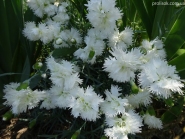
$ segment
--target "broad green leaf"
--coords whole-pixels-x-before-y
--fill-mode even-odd
[[[182,98],[179,98],[177,102],[179,103],[177,105],[172,107],[168,110],[161,116],[161,120],[165,123],[169,123],[173,121],[178,118],[178,117],[181,113],[183,109],[184,101],[184,97],[180,97]]]
[[[36,87],[40,81],[41,79],[41,75],[39,74],[35,75],[31,78],[31,79],[29,83],[30,88],[32,89]]]
[[[182,109],[182,107],[175,106],[171,108],[162,115],[161,120],[165,123],[169,123],[176,119],[181,113]]]
[[[168,62],[171,66],[172,65],[176,66],[177,71],[179,71],[179,72],[183,70],[185,70],[185,61],[184,63],[185,57],[185,53],[182,53],[182,54],[176,57],[170,61]]]
[[[55,57],[61,57],[66,56],[75,52],[77,49],[76,47],[72,47],[68,48],[59,48],[54,50],[52,56]]]

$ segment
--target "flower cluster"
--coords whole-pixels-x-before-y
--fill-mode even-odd
[[[72,54],[73,60],[69,61],[64,59],[56,58],[51,55],[46,59],[47,68],[50,72],[50,79],[52,82],[50,89],[42,91],[32,90],[28,87],[23,89],[18,89],[21,84],[13,83],[5,86],[4,92],[6,101],[4,104],[12,107],[12,113],[17,114],[38,106],[49,110],[57,107],[63,109],[70,109],[72,114],[75,118],[80,117],[85,120],[92,121],[96,121],[103,113],[106,119],[105,121],[106,127],[104,132],[106,136],[115,139],[128,139],[127,135],[141,132],[141,127],[145,124],[152,128],[162,129],[162,123],[159,118],[147,114],[143,115],[139,115],[135,109],[142,105],[146,107],[151,104],[154,96],[159,98],[166,99],[170,97],[176,92],[182,94],[184,85],[180,79],[174,66],[168,65],[164,48],[163,42],[158,38],[151,41],[143,40],[140,47],[132,48],[134,31],[128,26],[122,31],[117,27],[116,22],[121,18],[123,14],[116,6],[116,0],[89,0],[86,6],[88,12],[86,16],[90,23],[91,27],[87,31],[86,35],[82,36],[79,30],[73,27],[68,28],[70,16],[68,12],[69,2],[60,2],[53,0],[28,0],[28,5],[38,17],[42,17],[46,15],[45,19],[37,25],[33,22],[27,22],[23,31],[24,36],[31,41],[42,41],[44,45],[49,44],[55,49],[70,48],[75,45],[76,51]],[[78,66],[78,61],[92,65],[98,63],[97,58],[103,55],[103,53],[109,54],[104,57],[102,68],[105,73],[108,73],[108,77],[113,79],[114,83],[101,93],[97,93],[93,87],[94,84],[83,86],[83,79],[80,78],[80,74],[83,67]],[[133,82],[137,79],[139,91],[133,95],[132,93],[125,95],[118,84],[129,82]],[[118,83],[117,86],[113,84]]]

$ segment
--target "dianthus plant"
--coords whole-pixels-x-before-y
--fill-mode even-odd
[[[133,134],[140,133],[144,124],[151,128],[162,129],[162,124],[161,119],[147,113],[147,108],[152,106],[153,100],[158,101],[164,100],[170,98],[176,93],[182,95],[183,93],[182,89],[184,85],[178,75],[175,67],[168,64],[162,40],[157,37],[152,41],[142,40],[140,46],[133,46],[134,30],[130,27],[126,27],[122,31],[117,25],[117,21],[122,18],[123,12],[117,7],[115,0],[89,0],[85,6],[87,9],[86,19],[80,18],[78,20],[72,16],[73,14],[70,8],[71,5],[69,1],[45,0],[27,0],[28,7],[33,11],[35,15],[42,19],[38,24],[32,21],[25,23],[25,27],[23,33],[26,38],[31,41],[40,41],[45,45],[50,46],[54,51],[44,60],[47,67],[46,71],[42,71],[42,77],[52,82],[47,88],[31,88],[29,85],[29,80],[23,83],[11,83],[5,86],[4,93],[5,105],[10,106],[13,114],[19,114],[35,108],[45,109],[49,110],[57,108],[64,109],[68,109],[75,118],[79,117],[85,121],[90,121],[95,122],[102,117],[104,124],[104,135],[113,139],[127,139],[129,134]],[[131,87],[138,86],[136,91],[130,90],[125,93],[125,88],[126,84]],[[60,57],[55,55],[58,51],[63,53]],[[43,72],[50,72],[47,75]],[[64,51],[70,53],[64,54]],[[37,64],[38,67],[43,64]],[[86,28],[83,27],[86,23]],[[70,23],[73,22],[75,26]]]

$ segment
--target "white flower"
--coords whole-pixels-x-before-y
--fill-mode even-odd
[[[155,39],[154,40],[149,42],[148,40],[143,40],[141,45],[140,47],[145,54],[142,58],[142,61],[145,63],[149,61],[154,58],[158,58],[165,59],[166,57],[166,53],[164,49],[163,48],[163,42],[157,38]]]
[[[88,11],[87,17],[90,22],[92,25],[94,27],[102,31],[107,33],[108,34],[114,30],[115,27],[116,29],[116,21],[121,18],[122,15],[118,8],[115,7],[116,3],[115,4],[115,0],[91,0],[86,4]]]
[[[56,60],[51,56],[52,57],[47,58],[47,66],[50,70],[51,72],[51,76],[50,78],[55,85],[60,86],[64,86],[64,89],[72,89],[74,86],[82,83],[82,81],[79,77],[77,70],[78,69],[73,63],[63,60],[59,60],[57,61],[59,62],[55,62],[58,60]]]
[[[128,101],[130,105],[131,103],[132,107],[137,108],[141,105],[142,105],[146,106],[152,102],[151,96],[152,98],[152,96],[150,92],[146,90],[141,91],[143,92],[138,92],[138,94],[133,94],[126,97],[126,98]]]
[[[48,14],[50,16],[55,14],[56,7],[57,6],[50,3],[54,3],[54,0],[27,0],[27,2],[28,6],[32,9],[35,15],[41,18],[42,18],[44,14]]]
[[[109,45],[110,47],[114,47],[121,48],[121,49],[126,50],[127,47],[131,45],[132,45],[133,41],[132,43],[133,39],[133,30],[131,29],[132,28],[126,27],[124,31],[120,32],[119,32],[118,28],[109,38]]]
[[[105,134],[105,135],[111,138],[116,139],[127,139],[127,134],[133,134],[141,132],[141,126],[143,126],[142,122],[142,118],[136,113],[131,110],[129,110],[129,111],[121,116],[117,117],[110,117],[106,118],[106,124],[110,127],[104,130]]]
[[[53,104],[58,107],[61,108],[66,108],[70,106],[73,101],[73,98],[71,94],[70,95],[70,90],[65,90],[63,86],[57,87],[59,86],[52,86],[52,88],[50,90],[51,95],[52,95],[51,99],[52,103]]]
[[[104,35],[102,31],[95,28],[92,28],[88,30],[87,35],[89,37],[93,39],[94,40],[102,40],[106,38],[105,33]]]
[[[52,98],[53,94],[49,91],[51,90],[45,91],[46,93],[45,94],[42,102],[40,108],[46,108],[47,110],[55,108],[56,106],[55,102],[52,101]]]
[[[118,92],[121,91],[119,87],[118,89],[118,86],[113,86],[112,84],[110,92],[107,90],[105,91],[106,97],[105,101],[101,104],[101,108],[104,114],[105,112],[106,116],[111,117],[116,116],[118,114],[124,114],[125,112],[125,106],[129,105],[128,104],[128,100],[127,99],[123,99],[119,96],[121,96],[121,93]]]
[[[140,59],[141,55],[140,50],[136,48],[131,50],[130,52],[125,52],[121,49],[117,48],[113,49],[109,52],[114,56],[112,58],[110,55],[110,57],[106,59],[104,65],[105,71],[109,72],[109,77],[118,82],[124,82],[129,81],[135,78],[135,74],[134,72],[138,70],[140,67],[141,62]]]
[[[7,100],[4,102],[4,104],[12,107],[12,111],[14,114],[18,114],[22,112],[26,112],[27,109],[31,109],[37,106],[40,101],[43,100],[45,91],[40,91],[36,90],[32,91],[28,86],[27,89],[22,89],[18,91],[17,90],[16,91],[17,87],[21,84],[11,83],[7,85],[5,85],[5,89],[3,91],[5,94],[3,98]]]
[[[39,30],[36,26],[34,22],[26,22],[25,24],[25,28],[23,29],[23,33],[26,38],[32,41],[35,41],[40,39],[39,33],[38,35]]]
[[[72,30],[64,30],[60,32],[60,33],[56,38],[61,40],[61,43],[57,44],[55,41],[54,46],[55,48],[64,47],[71,47],[73,45],[77,46],[81,44],[82,43],[82,39],[80,35],[80,34],[77,29],[73,28],[70,29]]]
[[[67,12],[67,9],[66,9],[68,5],[66,2],[62,2],[61,4],[60,2],[60,6],[58,8],[57,14],[51,18],[55,21],[58,22],[60,22],[62,24],[66,24],[70,18]]]
[[[75,50],[74,56],[76,56],[78,58],[82,59],[84,61],[92,64],[95,63],[96,59],[96,57],[101,55],[105,47],[105,45],[104,41],[100,40],[96,40],[95,38],[91,38],[87,36],[85,38],[85,42],[87,46],[86,47],[82,49],[83,48],[79,48],[76,52]]]
[[[148,125],[149,128],[153,128],[162,129],[163,127],[162,128],[162,123],[160,119],[155,117],[156,116],[152,116],[148,114],[144,114],[146,115],[143,115],[144,124]]]
[[[39,36],[41,41],[45,44],[46,44],[52,41],[53,39],[53,34],[52,30],[50,30],[48,26],[44,23],[39,23],[38,27],[39,31],[38,29],[38,34]]]
[[[177,92],[180,94],[182,94],[184,92],[180,89],[185,86],[183,85],[185,84],[181,83],[180,79],[174,66],[171,66],[167,64],[167,62],[158,58],[157,58],[150,60],[150,61],[142,66],[142,70],[140,74],[139,75],[139,82],[142,88],[147,88],[151,93],[161,96],[159,97],[167,98],[171,96],[172,92]]]
[[[72,114],[75,118],[76,117],[80,116],[82,119],[90,121],[96,121],[97,118],[99,118],[99,106],[103,101],[104,100],[100,96],[95,93],[92,87],[87,87],[85,91],[83,88],[76,88],[70,91],[73,96],[76,97],[71,104],[70,108],[72,109]]]

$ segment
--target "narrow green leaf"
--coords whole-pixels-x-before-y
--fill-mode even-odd
[[[185,19],[184,21],[185,13],[185,9],[183,9],[183,10],[175,22],[168,35],[165,42],[165,47],[167,54],[167,58],[170,59],[173,57],[178,50],[179,49],[180,49],[185,42],[185,37],[184,39],[185,33],[184,29],[185,27]]]
[[[170,106],[170,107],[174,106],[174,103],[172,98],[167,98],[169,99],[164,100],[166,105]]]
[[[151,106],[147,108],[147,113],[148,113],[153,116],[157,115],[156,114],[154,108]]]
[[[140,16],[145,27],[148,34],[149,38],[151,38],[152,29],[153,23],[151,19],[152,17],[151,18],[147,11],[143,2],[143,0],[142,1],[140,0],[141,1],[137,0],[132,0],[132,1],[134,4]],[[152,2],[151,5],[152,7]]]
[[[2,70],[3,70],[7,72],[10,72],[11,70],[11,64],[12,54],[10,41],[10,37],[8,23],[6,8],[6,6],[3,0],[1,0],[0,3],[0,16],[1,20],[0,25],[0,31],[1,29],[0,34],[0,63],[2,67],[3,65]]]
[[[91,50],[88,57],[90,60],[94,57],[95,53],[95,51],[93,50]]]
[[[72,135],[71,139],[77,139],[80,134],[80,129],[78,130]]]
[[[2,119],[3,117],[3,121],[8,121],[12,118],[13,118],[14,115],[13,114],[11,111],[7,111],[4,115],[3,113]]]
[[[21,78],[21,82],[22,82],[29,78],[30,74],[30,68],[31,70],[30,65],[29,58],[27,57],[25,61],[22,74]]]
[[[12,75],[19,75],[23,73],[2,73],[4,74],[0,74],[0,77]]]

